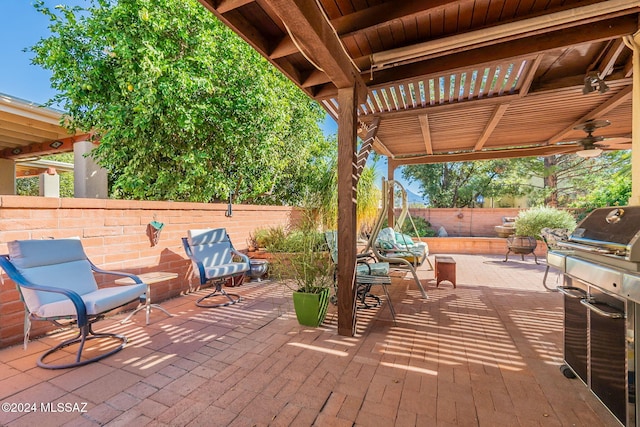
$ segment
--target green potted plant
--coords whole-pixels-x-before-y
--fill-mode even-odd
[[[542,206],[528,209],[520,212],[515,220],[515,235],[507,238],[508,252],[523,255],[533,253],[537,246],[537,240],[542,240],[541,231],[544,228],[563,228],[571,231],[577,226],[574,217],[567,211],[549,207]]]
[[[280,279],[283,284],[293,290],[293,302],[298,321],[301,325],[317,327],[324,321],[328,307],[331,287],[333,283],[332,265],[325,247],[323,234],[313,230],[295,230],[288,234],[277,248],[272,246],[269,250],[273,251],[272,262],[272,274]]]

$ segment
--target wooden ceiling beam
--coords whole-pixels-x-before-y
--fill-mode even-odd
[[[405,165],[416,164],[427,164],[451,162],[462,162],[469,161],[513,158],[530,157],[544,157],[559,154],[565,154],[575,152],[581,149],[581,146],[573,145],[551,145],[547,146],[540,146],[494,150],[488,150],[472,152],[464,152],[456,153],[415,156],[404,158],[393,158],[388,160],[390,165],[395,168]]]
[[[505,104],[501,104],[496,107],[482,134],[476,143],[473,150],[477,151],[481,150],[484,145],[491,135],[505,113],[509,107],[510,104],[506,103]]]
[[[315,70],[303,81],[301,86],[304,88],[312,87],[328,83],[330,82],[329,77],[323,72]]]
[[[411,63],[374,71],[371,80],[370,61],[369,57],[359,58],[355,61],[363,71],[363,75],[369,86],[387,84],[391,82],[407,80],[420,76],[436,74],[462,69],[467,69],[497,62],[501,62],[534,56],[552,50],[595,41],[609,40],[633,33],[638,29],[637,16],[623,16],[615,18],[552,32],[504,42],[498,42],[492,45],[433,57]]]
[[[73,151],[73,145],[75,142],[86,141],[91,137],[91,134],[83,134],[46,142],[42,143],[35,143],[25,146],[20,147],[6,148],[0,151],[0,159],[12,159],[14,160],[31,157]]]
[[[386,26],[390,21],[437,12],[444,9],[448,5],[452,3],[458,3],[460,0],[433,0],[426,6],[424,0],[407,0],[400,2],[388,2],[366,8],[332,20],[331,23],[341,38],[357,35],[356,34]]]
[[[293,44],[290,37],[286,36],[275,43],[269,40],[251,23],[239,13],[233,13],[233,9],[251,2],[242,0],[237,2],[216,2],[213,0],[199,0],[200,3],[237,34],[263,56],[270,59],[272,63],[286,76],[293,82],[302,88],[309,96],[314,97],[314,94],[306,88],[302,87],[302,83],[306,76],[302,75],[298,68],[286,59],[286,56],[299,51],[292,52],[289,41]],[[230,13],[221,13],[220,10],[225,10],[226,7]]]
[[[589,25],[610,18],[627,15],[632,16],[638,13],[638,4],[625,0],[608,0],[569,8],[564,10],[507,22],[498,22],[494,25],[450,35],[446,37],[433,39],[422,42],[374,52],[371,55],[372,65],[378,68],[382,68],[408,62],[412,62],[429,57],[434,57],[485,46],[491,46],[498,42],[527,38],[555,31],[560,31],[579,26]]]
[[[37,177],[41,174],[47,172],[48,168],[26,168],[18,169],[18,166],[16,166],[16,178],[32,178]]]
[[[598,65],[597,70],[599,71],[600,77],[604,79],[607,76],[612,73],[616,62],[625,47],[623,40],[621,38],[615,40],[608,46],[604,56]]]
[[[264,56],[268,57],[271,50],[271,44],[256,27],[238,13],[223,13],[219,11],[215,1],[213,0],[198,0],[201,4],[215,15],[220,20],[248,43],[256,50]],[[229,7],[233,2],[234,1],[229,1]]]
[[[7,118],[13,117],[12,121],[16,121],[16,119],[23,123],[32,122],[37,122],[43,124],[51,125],[55,127],[61,127],[60,122],[61,113],[54,115],[49,113],[43,109],[37,108],[26,109],[9,104],[11,103],[0,102],[0,117]]]
[[[575,127],[583,123],[588,120],[597,119],[617,107],[632,97],[632,85],[628,85],[619,92],[591,111],[578,119],[564,129],[553,136],[548,141],[549,144],[554,144],[561,141],[567,134],[573,131]]]
[[[420,126],[425,146],[425,150],[427,154],[433,154],[433,150],[431,138],[431,134],[429,125],[428,116],[427,114],[421,114],[419,117]]]
[[[240,7],[253,2],[255,0],[219,0],[216,9],[219,13],[223,14]]]
[[[522,97],[526,96],[529,92],[534,79],[536,73],[538,69],[543,58],[542,53],[536,56],[535,60],[531,62],[524,79],[523,79],[518,92],[519,96]]]
[[[566,76],[548,81],[530,90],[530,93],[536,93],[553,91],[579,87],[580,88],[584,87],[584,82],[585,74],[579,74],[581,75]],[[625,76],[623,71],[616,71],[606,79],[606,83],[615,82],[624,85],[631,84],[632,82],[630,78]]]
[[[285,35],[275,47],[269,54],[269,59],[273,60],[281,58],[298,53],[299,52],[293,41],[289,35]]]
[[[288,23],[287,30],[290,36],[303,51],[303,55],[322,71],[328,75],[337,88],[360,87],[359,97],[363,99],[366,95],[365,85],[337,35],[315,1],[301,0],[273,0],[269,2],[269,6],[283,21]]]
[[[50,124],[42,124],[30,119],[26,120],[17,119],[15,116],[0,113],[0,128],[4,130],[8,130],[30,135],[32,137],[47,139],[54,139],[58,137],[65,137],[66,130],[58,126]]]
[[[394,156],[392,152],[378,136],[374,140],[373,144],[373,148],[376,153],[384,155],[389,158],[391,158]]]

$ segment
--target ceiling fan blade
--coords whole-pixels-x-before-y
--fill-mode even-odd
[[[606,146],[617,145],[627,144],[631,144],[632,140],[631,138],[627,137],[616,137],[612,138],[606,138],[602,141],[599,142],[598,145]]]
[[[620,150],[631,150],[632,148],[630,144],[614,144],[612,145],[606,145],[599,147],[605,150],[609,151]]]

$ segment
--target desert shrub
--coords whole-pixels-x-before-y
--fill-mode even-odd
[[[567,211],[545,206],[531,208],[520,212],[516,218],[515,223],[515,234],[518,236],[532,236],[538,239],[542,238],[540,233],[543,228],[555,228],[568,229],[570,233],[576,226],[576,222],[573,216]]]

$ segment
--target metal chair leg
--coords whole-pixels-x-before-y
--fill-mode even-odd
[[[116,353],[123,349],[127,342],[127,337],[118,334],[108,333],[94,333],[90,323],[86,326],[79,328],[78,334],[73,338],[66,340],[44,353],[37,361],[37,365],[43,368],[50,369],[63,369],[86,365],[98,361]],[[93,339],[99,339],[102,338],[108,338],[120,341],[120,345],[110,351],[88,359],[82,360],[82,355],[86,342]],[[76,343],[80,345],[75,357],[75,362],[63,364],[51,364],[45,362],[45,358],[60,350]]]
[[[240,295],[233,293],[227,293],[222,287],[222,282],[218,282],[215,286],[216,286],[215,290],[211,293],[201,298],[196,301],[196,306],[204,308],[214,308],[227,306],[235,304],[241,301],[242,299]],[[209,304],[202,303],[203,301],[209,298],[213,298],[215,297],[224,297],[228,299],[228,301],[223,303]]]
[[[394,307],[391,300],[389,292],[387,288],[388,285],[384,284],[386,285],[383,285],[383,289],[385,293],[387,299],[387,303],[389,307],[390,312],[391,312],[394,323],[394,326],[397,326],[396,315]]]

